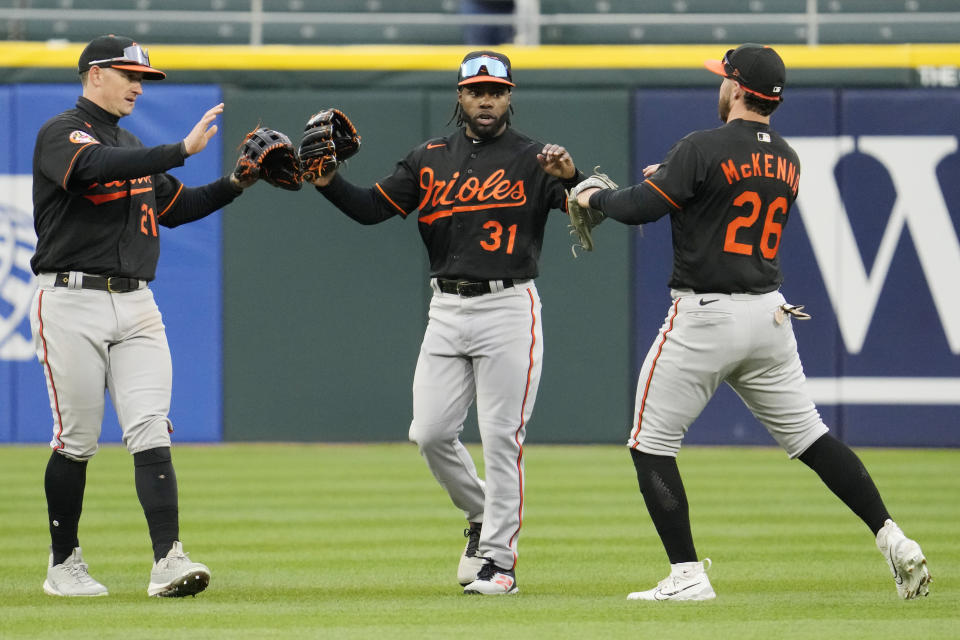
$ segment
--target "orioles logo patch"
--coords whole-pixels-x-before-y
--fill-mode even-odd
[[[95,143],[97,142],[91,135],[86,132],[79,130],[75,130],[70,134],[69,139],[72,142],[78,144]]]

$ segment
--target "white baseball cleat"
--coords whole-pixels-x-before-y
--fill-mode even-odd
[[[466,586],[464,590],[465,594],[497,595],[514,594],[518,592],[518,588],[514,570],[499,568],[491,559],[485,558],[485,563],[479,572],[475,580]]]
[[[52,549],[49,557],[47,577],[43,585],[43,591],[49,595],[71,597],[75,596],[86,597],[105,596],[109,594],[106,587],[91,577],[88,572],[88,565],[83,561],[81,548],[76,546],[68,558],[61,564],[53,565],[53,556]]]
[[[926,559],[918,543],[906,537],[898,526],[888,518],[876,536],[876,544],[886,560],[894,578],[899,596],[903,599],[913,599],[919,596],[927,596],[929,592],[929,584],[932,580],[926,564]]]
[[[481,523],[477,523],[471,522],[469,528],[464,530],[464,536],[468,539],[458,567],[458,581],[461,586],[465,586],[475,581],[480,570],[484,564],[484,558],[478,554],[478,550],[481,528]]]
[[[148,596],[173,597],[194,596],[206,588],[210,579],[210,571],[205,565],[191,561],[183,551],[181,541],[175,541],[171,549],[166,556],[155,563],[151,572],[148,588]]]
[[[695,562],[677,563],[671,565],[671,574],[666,578],[660,581],[656,587],[650,590],[631,593],[627,596],[627,600],[670,601],[696,601],[714,599],[716,595],[706,574],[712,563],[707,557],[703,562]]]

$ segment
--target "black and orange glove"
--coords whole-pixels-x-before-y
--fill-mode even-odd
[[[305,126],[304,135],[297,151],[300,162],[300,176],[303,181],[311,181],[336,169],[359,151],[361,138],[351,121],[343,112],[337,109],[328,108],[320,111],[310,117]]]
[[[261,127],[249,132],[240,146],[240,154],[233,175],[243,188],[247,187],[261,179],[276,187],[294,191],[301,189],[302,185],[299,173],[299,162],[291,141],[287,135],[275,130]]]

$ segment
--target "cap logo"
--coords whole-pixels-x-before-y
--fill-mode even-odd
[[[782,87],[780,86],[774,86],[773,89],[773,93],[775,94],[779,94],[781,91]]]

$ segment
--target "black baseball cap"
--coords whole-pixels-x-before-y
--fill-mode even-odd
[[[516,85],[512,82],[511,65],[508,57],[502,53],[486,50],[468,52],[461,63],[458,78],[458,86],[484,82],[501,83],[513,87]]]
[[[163,80],[167,74],[159,70],[151,67],[147,50],[128,37],[112,35],[99,36],[91,41],[82,52],[78,64],[79,74],[88,71],[92,66],[109,67],[131,71],[142,72],[144,79],[153,80]]]
[[[786,72],[784,64],[778,53],[768,46],[751,43],[746,43],[734,49],[728,50],[722,60],[705,61],[706,68],[712,72],[735,81],[748,92],[763,99],[781,101]]]

